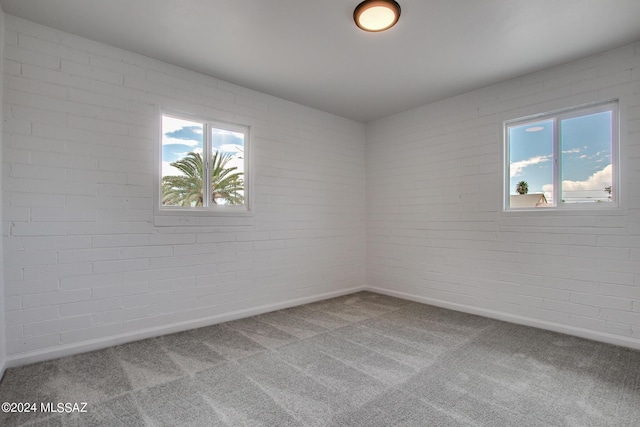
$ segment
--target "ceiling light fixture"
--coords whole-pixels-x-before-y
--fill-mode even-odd
[[[358,5],[354,11],[354,21],[358,27],[365,31],[374,32],[378,32],[386,30],[394,26],[400,17],[401,9],[399,4],[393,0],[365,0]]]

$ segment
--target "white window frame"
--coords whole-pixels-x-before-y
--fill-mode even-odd
[[[155,188],[154,207],[155,215],[165,215],[186,217],[190,216],[199,217],[224,216],[243,216],[252,214],[253,186],[251,163],[251,127],[247,125],[234,123],[213,119],[204,118],[203,116],[166,109],[159,109],[157,114],[158,120],[158,140],[156,144],[155,181]],[[162,204],[162,141],[163,133],[161,119],[165,116],[192,121],[203,124],[203,159],[205,163],[204,168],[209,171],[212,153],[211,128],[244,133],[244,170],[243,174],[244,186],[244,205],[220,205],[212,204],[207,200],[207,206],[198,207],[166,206]],[[210,173],[205,173],[205,187],[209,188],[211,184]],[[190,225],[184,223],[181,225]]]
[[[504,162],[503,211],[508,212],[534,211],[538,212],[549,211],[602,210],[618,209],[620,205],[620,184],[619,129],[619,104],[618,99],[577,106],[545,113],[508,120],[503,122]],[[601,203],[565,203],[561,202],[562,186],[562,155],[559,123],[563,120],[597,113],[611,110],[612,116],[612,145],[611,149],[612,165],[612,183],[611,202]],[[536,208],[529,207],[519,208],[510,207],[511,186],[510,181],[510,151],[509,128],[538,122],[552,119],[553,123],[552,181],[553,185],[553,198],[554,202],[552,206]]]

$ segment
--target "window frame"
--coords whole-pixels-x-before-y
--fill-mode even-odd
[[[242,124],[216,119],[207,118],[203,115],[187,113],[169,109],[159,108],[157,116],[158,139],[155,145],[156,149],[155,174],[154,210],[156,215],[180,216],[185,217],[191,216],[198,217],[225,216],[241,216],[252,215],[253,189],[253,176],[251,166],[251,126],[247,124]],[[206,169],[211,168],[210,159],[212,152],[211,129],[220,129],[244,134],[244,169],[243,173],[244,187],[244,203],[240,205],[221,205],[211,204],[202,207],[188,206],[167,206],[162,204],[162,166],[163,156],[162,149],[163,129],[162,124],[164,116],[196,122],[203,125],[203,157]],[[205,173],[205,188],[209,188],[211,184],[210,173]]]
[[[612,99],[605,101],[601,101],[508,120],[503,121],[503,146],[504,152],[503,175],[503,212],[509,212],[536,211],[536,212],[553,211],[615,210],[620,208],[620,149],[620,126],[619,99]],[[611,148],[612,181],[611,202],[601,203],[596,202],[578,203],[562,203],[562,155],[561,124],[564,120],[611,111],[611,121],[612,125],[611,134],[612,141]],[[515,208],[510,206],[511,186],[510,170],[511,166],[510,155],[509,129],[513,127],[542,122],[549,119],[553,122],[552,141],[552,173],[553,195],[554,205],[542,207],[523,207]]]

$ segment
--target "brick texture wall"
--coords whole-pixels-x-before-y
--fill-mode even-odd
[[[9,365],[24,363],[246,315],[364,288],[499,318],[640,348],[640,186],[640,66],[640,44],[632,45],[455,97],[364,125],[6,15],[4,51],[3,207],[5,280],[6,350]],[[613,211],[502,213],[502,124],[504,120],[610,98],[620,99],[621,172],[621,209]],[[154,217],[153,194],[159,106],[252,126],[255,210],[253,216],[174,219]]]
[[[227,83],[154,60],[8,16],[6,20],[4,108],[4,220],[7,353],[11,359],[24,362],[262,311],[363,287],[365,254],[365,125]],[[255,212],[253,216],[195,219],[195,226],[169,218],[154,218],[154,147],[158,142],[158,107],[200,114],[209,118],[251,125],[255,191]]]
[[[640,348],[640,166],[640,44],[635,44],[471,92],[367,124],[367,285],[374,289],[444,306]],[[615,212],[502,212],[503,164],[503,121],[525,116],[612,98],[619,98],[621,152],[620,161],[621,209]]]
[[[2,378],[5,369],[6,351],[6,339],[5,332],[6,328],[5,321],[4,294],[4,255],[3,246],[0,246],[0,378]],[[2,88],[3,78],[3,55],[2,55],[4,43],[4,14],[0,9],[0,88]],[[2,187],[2,150],[0,149],[0,188]],[[2,136],[3,120],[0,124],[0,147],[2,147]],[[0,106],[2,103],[3,95],[0,89]],[[0,223],[2,220],[2,213],[0,209]],[[2,195],[0,190],[0,204],[2,200]]]

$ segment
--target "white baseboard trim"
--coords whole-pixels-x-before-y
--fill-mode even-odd
[[[190,321],[176,323],[113,336],[60,346],[54,348],[22,353],[8,356],[3,368],[10,368],[96,350],[126,343],[211,325],[253,316],[269,312],[332,298],[365,290],[364,286],[363,286],[306,297],[293,299],[282,302],[245,309]]]
[[[551,331],[616,345],[630,348],[640,350],[640,340],[628,337],[624,337],[604,332],[596,331],[569,325],[560,324],[555,322],[546,321],[472,306],[445,301],[397,291],[374,287],[366,287],[365,290],[404,299],[481,316]]]

